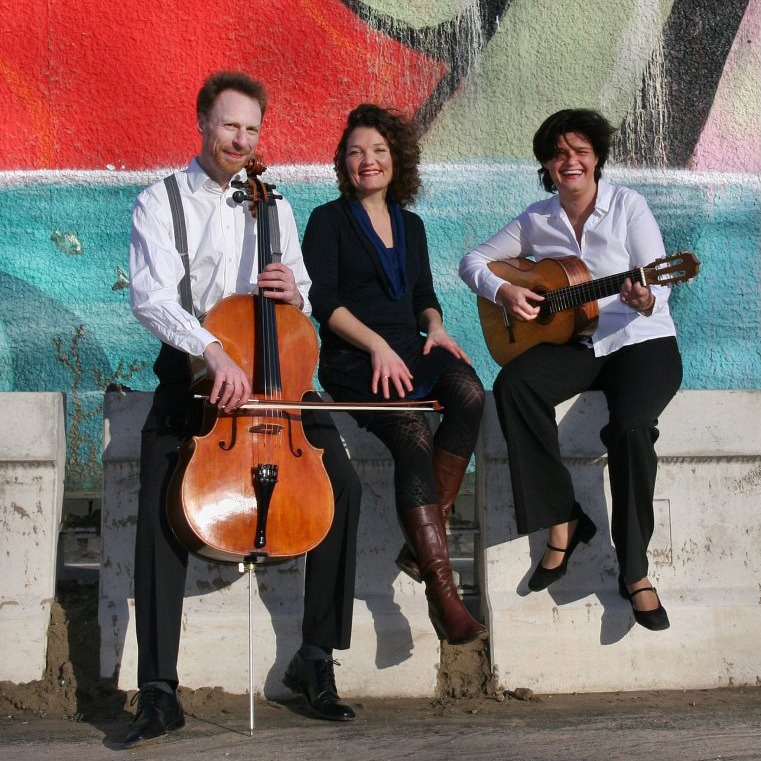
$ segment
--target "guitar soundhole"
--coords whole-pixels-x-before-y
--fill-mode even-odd
[[[547,299],[539,304],[540,311],[536,321],[540,324],[545,325],[552,321],[553,315],[550,299]],[[536,291],[536,292],[545,295],[540,291]]]

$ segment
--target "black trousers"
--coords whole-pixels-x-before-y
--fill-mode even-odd
[[[142,432],[141,463],[134,587],[138,649],[138,685],[151,681],[165,681],[175,686],[178,682],[177,666],[188,553],[176,540],[167,520],[165,506],[167,486],[177,463],[179,446],[200,431],[202,408],[177,386],[169,389],[159,387]],[[359,479],[347,455],[330,415],[324,412],[304,411],[302,418],[307,439],[315,446],[324,450],[323,460],[334,491],[335,513],[330,531],[321,544],[307,554],[302,629],[303,641],[326,648],[347,649],[350,643],[354,593],[357,531],[361,491]]]
[[[653,503],[657,466],[654,444],[658,437],[658,417],[678,390],[682,377],[682,364],[676,340],[669,336],[624,347],[610,355],[596,358],[592,349],[580,344],[556,345],[544,344],[534,347],[509,363],[500,371],[494,385],[494,396],[500,422],[507,444],[518,531],[528,533],[572,520],[576,503],[570,474],[562,462],[555,413],[556,405],[586,390],[602,390],[607,401],[609,420],[599,434],[607,450],[612,500],[612,536],[620,568],[627,584],[647,576],[648,566],[646,551],[654,529]]]

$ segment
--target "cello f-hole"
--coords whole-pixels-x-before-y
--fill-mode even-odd
[[[293,439],[292,424],[293,426],[292,418],[291,414],[286,412],[282,414],[288,422],[288,434],[289,446],[290,450],[294,457],[298,458],[303,455],[303,449],[295,447]]]
[[[220,448],[224,451],[230,451],[235,445],[237,438],[237,415],[231,416],[232,420],[231,431],[231,438],[229,444],[226,444],[223,440],[218,442]]]

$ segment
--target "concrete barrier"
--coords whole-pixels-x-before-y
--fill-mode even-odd
[[[544,592],[530,594],[526,586],[528,575],[543,553],[546,536],[517,537],[505,448],[491,399],[477,461],[477,491],[483,548],[482,586],[490,623],[492,664],[499,683],[507,687],[525,686],[542,693],[648,689],[704,688],[761,684],[761,652],[757,643],[761,622],[761,520],[761,391],[686,391],[680,392],[660,419],[659,474],[655,495],[656,527],[650,549],[651,577],[670,615],[671,629],[653,633],[634,623],[629,604],[616,593],[618,569],[610,539],[610,501],[605,454],[598,433],[606,418],[605,402],[600,393],[587,393],[557,409],[563,451],[574,477],[578,499],[600,528],[591,543],[576,550],[566,576]]]
[[[761,524],[757,518],[761,483],[761,392],[680,391],[661,419],[658,449],[660,468],[656,497],[656,530],[651,546],[651,575],[669,612],[673,627],[665,632],[650,632],[634,624],[629,604],[617,596],[617,568],[609,534],[609,497],[605,453],[597,434],[606,417],[602,395],[589,393],[563,404],[558,413],[561,441],[582,503],[600,528],[595,539],[574,554],[567,576],[545,592],[529,595],[524,581],[543,552],[544,536],[518,537],[515,527],[505,448],[490,395],[476,462],[476,501],[481,530],[477,554],[483,602],[491,633],[491,657],[497,685],[506,688],[525,686],[544,693],[642,689],[701,688],[758,683],[761,676],[756,632],[761,626],[759,587],[761,576]],[[383,447],[345,416],[336,417],[363,484],[354,632],[351,650],[338,654],[340,688],[346,696],[426,696],[435,694],[439,651],[427,617],[423,587],[398,574],[392,562],[401,540],[392,505],[391,464]],[[150,403],[150,393],[107,394],[105,407],[103,537],[100,610],[102,675],[116,674],[121,688],[135,688],[136,655],[132,602],[132,558],[138,475],[139,430]],[[221,686],[234,693],[247,690],[247,581],[233,568],[192,559],[188,578],[180,666],[181,682],[188,687]],[[294,561],[256,570],[254,589],[255,690],[273,698],[287,694],[279,681],[286,664],[299,642],[303,563]]]
[[[393,509],[392,465],[384,448],[372,436],[360,430],[347,415],[335,415],[363,485],[354,623],[351,650],[335,653],[342,665],[336,672],[342,696],[428,696],[436,693],[439,646],[428,617],[424,588],[398,573],[393,562],[402,540]],[[101,675],[117,675],[120,688],[136,688],[136,650],[132,583],[134,535],[137,509],[140,431],[151,401],[151,393],[106,393],[104,412],[102,547],[99,612],[101,635]],[[236,567],[213,564],[192,557],[189,566],[179,667],[181,683],[187,687],[220,686],[233,693],[245,693],[248,685],[248,576],[240,577]],[[280,565],[258,568],[254,571],[253,612],[255,691],[271,698],[290,694],[279,682],[290,658],[299,645],[302,608],[303,560],[294,560]]]
[[[2,517],[0,536],[0,555],[3,559],[0,595],[0,680],[24,683],[42,678],[46,664],[47,640],[51,602],[55,593],[57,546],[63,498],[63,483],[66,458],[64,406],[63,393],[0,393],[0,418],[3,422],[4,435],[0,439],[0,510]]]

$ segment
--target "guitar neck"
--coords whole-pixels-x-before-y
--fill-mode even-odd
[[[644,285],[647,281],[643,268],[637,268],[629,271],[557,289],[544,293],[545,299],[545,311],[553,314],[568,309],[574,308],[589,302],[617,294],[620,290],[624,280],[628,278],[632,281]]]

